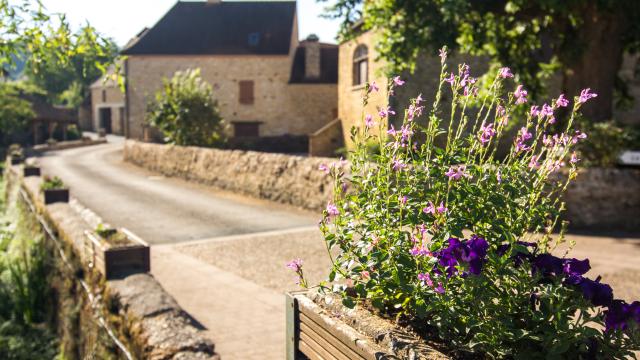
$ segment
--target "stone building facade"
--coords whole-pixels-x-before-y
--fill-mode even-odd
[[[179,2],[152,28],[142,33],[121,52],[128,57],[125,63],[125,76],[127,80],[125,126],[128,139],[158,140],[158,134],[144,123],[147,106],[161,86],[163,79],[172,77],[177,70],[200,69],[203,79],[212,85],[222,117],[228,122],[231,138],[246,138],[296,136],[306,137],[337,117],[337,45],[320,43],[313,34],[303,41],[298,40],[296,3],[291,1],[239,2]]]
[[[110,134],[125,135],[126,128],[125,115],[125,96],[114,77],[115,75],[115,67],[111,67],[104,76],[93,83],[90,88],[91,96],[91,126],[89,130],[97,132],[104,128],[105,133]]]

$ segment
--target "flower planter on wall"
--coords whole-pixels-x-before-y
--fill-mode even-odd
[[[427,345],[413,334],[401,328],[395,327],[392,322],[379,318],[364,309],[356,310],[348,309],[340,305],[340,300],[334,298],[333,305],[323,306],[318,294],[313,300],[306,292],[295,292],[286,294],[286,311],[287,331],[286,344],[287,360],[311,359],[338,360],[364,359],[369,360],[414,358],[412,359],[449,359],[447,356]]]
[[[86,238],[83,251],[85,260],[88,261],[90,266],[96,269],[107,279],[111,279],[123,275],[128,275],[136,273],[144,273],[150,271],[150,252],[149,245],[137,236],[126,229],[123,228],[118,230],[126,236],[129,241],[129,244],[112,245],[95,233],[87,231],[85,232]]]
[[[44,196],[44,201],[45,205],[56,203],[58,202],[67,203],[69,202],[69,189],[47,189],[43,190]]]
[[[41,171],[39,167],[31,166],[25,166],[23,169],[23,175],[24,177],[35,176],[39,176],[41,175]]]

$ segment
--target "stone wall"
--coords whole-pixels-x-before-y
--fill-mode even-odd
[[[8,165],[8,180],[15,186],[21,186],[26,192],[37,213],[41,215],[67,251],[66,257],[82,268],[77,274],[90,286],[94,301],[101,301],[101,306],[105,312],[103,317],[119,339],[135,359],[169,360],[174,359],[220,359],[215,353],[213,343],[204,336],[190,317],[149,273],[141,273],[127,276],[121,279],[104,281],[99,274],[90,266],[83,248],[85,241],[85,231],[92,231],[97,223],[102,222],[97,215],[81,205],[74,199],[69,203],[57,203],[45,206],[40,189],[41,177],[22,178],[22,167]],[[101,313],[97,307],[92,306],[95,313]]]
[[[144,139],[144,116],[148,102],[154,98],[157,91],[161,87],[162,79],[172,77],[176,71],[191,69],[200,69],[203,79],[212,85],[223,118],[231,124],[235,122],[261,122],[259,130],[260,136],[307,135],[317,130],[335,118],[337,99],[336,84],[289,84],[291,65],[291,56],[155,56],[130,56],[127,61],[127,68],[129,119],[129,138]],[[239,81],[254,80],[254,104],[239,104]]]
[[[599,229],[597,230],[640,232],[640,170],[636,169],[601,168],[591,168],[581,170],[579,176],[569,187],[565,195],[565,200],[567,204],[567,211],[565,216],[571,223],[571,228]]]
[[[339,118],[334,120],[322,128],[309,136],[309,156],[333,157],[336,156],[336,150],[344,147],[344,141],[342,123]]]
[[[336,161],[335,159],[317,158],[235,150],[224,150],[145,143],[129,140],[125,144],[124,159],[147,169],[169,176],[178,177],[253,197],[266,199],[307,209],[319,210],[325,207],[332,191],[332,181],[327,175],[318,170],[319,164]]]
[[[125,160],[168,176],[179,177],[254,197],[271,200],[317,211],[323,209],[331,195],[332,183],[329,177],[317,170],[319,165],[334,162],[335,159],[302,157],[254,152],[234,151],[141,143],[134,141],[127,141],[124,153]],[[640,170],[626,169],[609,169],[591,168],[582,170],[577,180],[572,183],[565,196],[568,209],[564,217],[571,222],[573,228],[586,228],[613,231],[640,231]]]

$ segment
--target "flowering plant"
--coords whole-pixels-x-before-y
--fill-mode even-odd
[[[385,104],[376,115],[365,114],[362,126],[353,128],[351,133],[355,146],[349,165],[342,163],[322,167],[335,179],[334,193],[320,224],[333,265],[328,281],[319,288],[341,294],[346,307],[361,303],[374,306],[384,315],[401,317],[444,342],[460,354],[473,353],[496,357],[538,358],[543,355],[561,357],[624,357],[639,345],[640,304],[614,300],[610,286],[584,276],[589,269],[589,261],[555,256],[550,253],[564,240],[566,224],[558,219],[564,205],[560,196],[577,174],[576,165],[580,160],[572,148],[588,136],[572,127],[581,105],[597,95],[586,89],[571,101],[563,95],[542,106],[530,106],[526,91],[520,84],[511,93],[505,85],[513,75],[508,68],[501,68],[489,81],[487,94],[478,93],[479,80],[471,76],[468,65],[459,66],[456,73],[447,71],[446,52],[443,48],[439,88],[432,108],[428,111],[421,96],[412,99],[400,127],[387,126],[387,118],[396,111]],[[528,105],[525,124],[513,139],[505,129],[517,109]],[[441,95],[445,88],[451,91],[452,97],[447,121],[442,120]],[[560,107],[569,110],[563,132],[552,133]],[[504,157],[497,157],[497,148],[509,143],[511,151]],[[389,82],[388,92],[405,83],[397,76]],[[380,153],[372,154],[366,148],[372,141],[379,144]],[[366,87],[365,106],[371,92],[379,91],[377,84]],[[564,177],[551,175],[566,167],[569,173]],[[417,120],[426,117],[423,126]]]

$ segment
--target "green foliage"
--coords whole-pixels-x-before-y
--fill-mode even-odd
[[[636,51],[640,43],[640,26],[636,20],[640,15],[640,2],[605,0],[592,1],[572,0],[507,0],[479,1],[461,0],[383,1],[339,0],[331,7],[330,16],[343,19],[342,38],[353,37],[363,30],[374,29],[379,31],[382,37],[376,45],[381,57],[389,61],[392,73],[414,69],[416,59],[421,52],[432,53],[442,45],[473,55],[485,55],[498,64],[510,64],[517,75],[517,81],[525,84],[535,98],[545,97],[544,86],[550,74],[560,69],[565,77],[563,84],[565,92],[574,92],[579,84],[591,84],[595,91],[604,95],[595,101],[599,106],[611,108],[609,96],[613,90],[623,50]],[[601,57],[606,50],[608,57]]]
[[[200,146],[207,147],[220,146],[224,143],[225,135],[225,124],[218,111],[217,101],[213,99],[213,88],[201,78],[199,70],[188,70],[186,71],[179,71],[170,79],[164,79],[162,88],[156,95],[156,99],[148,105],[146,116],[147,123],[159,129],[164,135],[166,142],[186,146]]]
[[[585,126],[586,130],[589,134],[589,141],[582,143],[578,146],[578,151],[586,166],[595,167],[609,167],[616,166],[619,162],[618,157],[623,151],[630,150],[639,150],[640,142],[640,132],[637,128],[629,126],[623,126],[612,122],[603,122]]]
[[[48,177],[44,177],[43,182],[41,185],[41,190],[63,189],[65,188],[65,184],[63,182],[59,177],[56,176],[52,178]]]
[[[18,82],[0,82],[0,146],[6,146],[14,140],[14,136],[18,133],[27,131],[28,126],[28,122],[34,115],[30,102],[22,96],[26,94],[41,94],[42,92],[37,88],[27,84]]]
[[[386,113],[376,118],[377,125],[365,122],[351,131],[355,147],[348,166],[344,161],[324,168],[334,179],[333,198],[329,203],[320,224],[333,266],[326,283],[320,285],[321,290],[341,294],[346,307],[364,302],[378,308],[385,315],[406,318],[432,340],[434,335],[462,356],[472,354],[482,358],[540,359],[545,358],[623,358],[640,347],[639,325],[630,320],[628,330],[604,329],[606,312],[611,310],[612,300],[598,304],[580,286],[569,284],[566,267],[549,274],[539,264],[548,256],[561,265],[569,260],[550,255],[563,240],[566,224],[558,220],[564,207],[561,195],[578,174],[575,148],[586,136],[574,128],[576,116],[586,100],[574,97],[570,108],[556,98],[542,115],[517,110],[529,107],[502,76],[487,78],[489,92],[476,94],[477,80],[470,76],[468,66],[459,66],[455,77],[450,80],[444,59],[435,103],[431,109],[425,108],[420,97],[412,100],[400,128],[388,130]],[[442,92],[451,90],[451,119],[442,119],[439,100]],[[519,114],[524,114],[523,125],[514,138],[505,128]],[[554,127],[555,113],[569,109],[568,121],[559,133]],[[504,159],[494,156],[502,143],[510,148]],[[379,153],[371,154],[368,144],[373,141],[379,144]],[[481,104],[477,111],[469,112],[468,105],[472,100]],[[571,280],[589,282],[582,277],[587,269]],[[565,177],[554,176],[563,167],[567,168]],[[606,290],[607,286],[594,282],[594,288]],[[421,117],[428,118],[424,124],[417,119]],[[388,104],[380,104],[380,109],[387,109]]]

